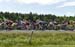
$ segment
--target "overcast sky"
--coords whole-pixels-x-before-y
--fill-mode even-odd
[[[10,12],[14,12],[27,13],[31,12],[41,14],[53,14],[61,16],[60,15],[62,16],[65,15],[70,16],[74,16],[75,14],[75,0],[0,0],[0,11],[7,12],[5,11]]]

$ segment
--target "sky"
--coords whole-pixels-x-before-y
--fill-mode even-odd
[[[70,16],[75,16],[75,0],[0,0],[0,11],[7,12],[12,12],[25,13],[31,13],[29,12],[40,14],[54,14],[58,16],[65,16],[63,15]]]

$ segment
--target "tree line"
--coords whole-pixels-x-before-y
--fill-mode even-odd
[[[37,20],[37,19],[49,22],[50,21],[55,21],[53,20],[60,22],[61,24],[61,21],[67,20],[68,21],[72,20],[75,21],[75,16],[67,16],[63,15],[65,16],[60,16],[49,14],[44,14],[46,15],[42,14],[39,14],[39,15],[35,13],[30,12],[29,14],[24,13],[26,14],[18,13],[14,13],[4,12],[0,12],[0,20],[10,19],[11,20],[15,21],[19,19],[24,20],[22,19],[27,19],[33,21],[33,20]]]

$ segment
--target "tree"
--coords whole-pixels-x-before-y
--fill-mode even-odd
[[[28,20],[29,19],[32,23],[33,19],[33,15],[32,12],[30,12]]]

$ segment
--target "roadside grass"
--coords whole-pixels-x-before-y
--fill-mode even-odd
[[[29,44],[30,34],[31,36],[31,31],[26,32],[28,31],[23,32],[25,31],[21,32],[22,31],[18,32],[17,31],[15,32],[16,31],[2,32],[1,30],[0,35],[0,47],[75,47],[75,32],[59,32],[57,31],[53,32],[45,31],[47,32],[43,31],[44,32],[40,31],[35,31],[32,36],[31,44]]]

